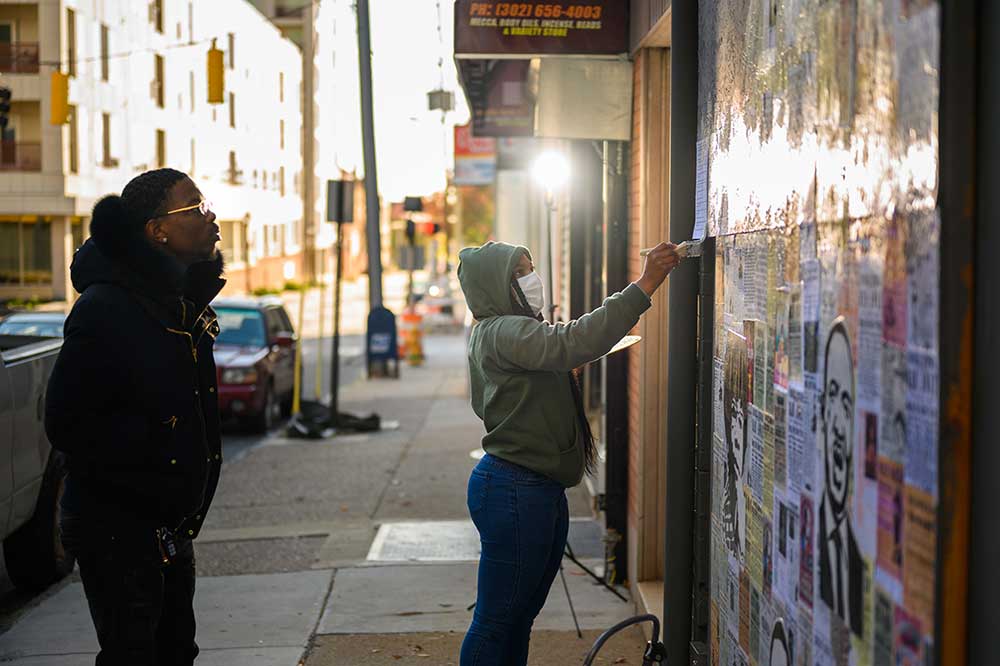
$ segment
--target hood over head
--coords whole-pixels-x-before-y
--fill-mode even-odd
[[[481,321],[489,317],[516,314],[511,297],[511,277],[522,254],[532,257],[527,248],[502,242],[490,241],[479,247],[465,248],[459,253],[460,263],[458,270],[458,276],[467,304],[476,320]]]

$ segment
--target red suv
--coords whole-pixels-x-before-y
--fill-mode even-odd
[[[219,406],[222,418],[233,417],[248,425],[256,432],[265,432],[290,413],[293,392],[296,334],[280,299],[274,298],[251,299],[222,298],[214,302],[221,331],[216,341],[214,354],[217,368]]]

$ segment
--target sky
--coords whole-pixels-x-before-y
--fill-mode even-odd
[[[445,171],[453,166],[453,125],[467,123],[469,115],[464,96],[459,86],[453,56],[453,0],[369,0],[370,8],[376,151],[379,188],[385,202],[399,201],[407,195],[419,196],[442,190],[445,185]],[[333,143],[336,165],[363,174],[356,19],[353,0],[324,0],[319,21],[332,39],[328,42],[321,32],[320,57],[334,59],[332,85],[321,85],[322,144]],[[443,87],[455,94],[456,110],[448,114],[443,126],[441,112],[428,110],[427,93],[440,87],[442,74],[437,66],[440,57],[443,62]],[[438,16],[442,22],[439,39]]]

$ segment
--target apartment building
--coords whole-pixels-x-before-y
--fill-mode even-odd
[[[12,90],[10,122],[4,134],[0,154],[0,298],[73,298],[68,269],[74,251],[87,235],[88,218],[95,202],[106,193],[117,192],[137,173],[161,166],[188,172],[214,205],[222,229],[223,247],[228,257],[229,290],[246,290],[298,278],[302,265],[301,126],[301,55],[297,47],[245,0],[155,0],[120,3],[49,0],[13,2],[0,0],[0,83]],[[225,103],[212,106],[207,101],[207,53],[213,42],[225,55]],[[50,125],[51,93],[49,79],[56,68],[69,76],[69,123]]]
[[[300,48],[302,83],[297,92],[302,106],[301,134],[303,221],[304,271],[311,279],[332,273],[336,226],[326,221],[326,181],[339,178],[341,173],[335,159],[333,122],[335,103],[345,104],[345,99],[334,99],[335,41],[337,0],[248,0],[256,7],[289,39]]]

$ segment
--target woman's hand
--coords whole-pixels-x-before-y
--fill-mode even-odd
[[[649,252],[646,257],[642,275],[636,283],[645,293],[651,297],[674,268],[679,264],[681,259],[676,251],[677,246],[673,243],[661,242]]]

